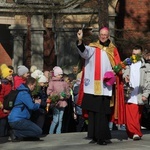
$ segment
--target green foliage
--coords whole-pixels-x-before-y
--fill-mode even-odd
[[[54,95],[49,96],[49,98],[51,101],[51,103],[56,103],[60,98],[60,96],[58,95],[52,94]]]
[[[38,83],[38,79],[36,79],[36,86],[34,90],[32,91],[32,95],[34,98],[37,97],[37,96],[39,93],[41,87],[40,87]]]
[[[51,100],[51,103],[58,103],[56,102],[62,99],[66,98],[66,96],[67,96],[65,92],[60,92],[62,93],[53,93],[51,96],[47,97]]]

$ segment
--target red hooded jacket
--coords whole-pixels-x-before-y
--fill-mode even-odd
[[[12,87],[12,83],[9,81],[5,79],[6,80],[2,80],[2,84],[0,86],[0,101],[3,105],[4,96],[5,96],[11,91]],[[1,110],[0,108],[0,118],[4,118],[4,117],[8,116],[9,113],[4,113],[2,108]]]

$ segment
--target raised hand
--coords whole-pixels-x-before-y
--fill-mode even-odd
[[[80,29],[77,33],[77,36],[78,40],[82,40],[83,36],[83,30]]]

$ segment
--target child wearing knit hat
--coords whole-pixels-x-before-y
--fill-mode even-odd
[[[6,64],[2,64],[0,67],[1,75],[2,78],[7,78],[8,76],[12,76],[13,72],[13,70],[12,70],[9,68],[8,68]]]
[[[36,111],[32,112],[32,118],[33,122],[37,124],[42,130],[44,125],[46,114],[47,114],[46,111],[47,102],[45,101],[47,101],[47,97],[48,97],[46,92],[47,88],[47,83],[48,81],[46,77],[42,74],[43,75],[39,75],[37,79],[37,83],[38,82],[36,87],[34,91],[33,90],[32,94],[35,100],[36,98],[40,99],[41,99],[41,101],[40,108]]]
[[[48,80],[45,75],[39,75],[38,83],[47,83],[48,81]]]
[[[85,128],[86,130],[87,125],[85,121],[85,119],[82,115],[82,110],[81,106],[77,104],[77,102],[79,94],[80,87],[82,75],[83,73],[81,70],[81,72],[77,74],[76,81],[74,85],[73,86],[73,96],[74,108],[73,106],[74,112],[74,118],[76,121],[76,131],[78,132],[82,132]]]
[[[4,98],[12,89],[12,78],[13,70],[12,70],[9,68],[8,68],[6,64],[4,64],[0,66],[1,74],[2,79],[1,80],[0,98],[0,137],[8,135],[8,124],[7,117],[9,113],[9,112],[10,111],[3,109],[3,104]]]
[[[42,71],[37,69],[36,71],[35,69],[35,71],[31,73],[31,77],[36,78],[34,79],[38,79],[40,75],[43,75],[43,72]]]
[[[3,64],[0,66],[0,70],[2,70],[7,67],[9,67],[5,64]]]
[[[13,72],[12,70],[7,67],[3,69],[2,68],[1,74],[2,78],[7,78],[8,76],[12,76]]]
[[[26,79],[30,76],[29,70],[26,66],[22,65],[18,66],[17,74],[19,74],[15,76],[14,79],[14,89],[18,88],[22,83],[26,83]]]
[[[57,96],[58,97],[56,101],[54,102],[52,103],[54,103],[53,114],[53,120],[50,127],[49,133],[52,134],[54,133],[56,127],[56,134],[60,134],[61,132],[63,116],[65,108],[67,105],[67,100],[70,96],[70,89],[68,83],[63,80],[62,77],[63,72],[61,68],[59,66],[55,66],[53,69],[54,73],[54,75],[50,81],[47,89],[47,95],[51,96],[50,97],[50,98],[55,96],[55,97]],[[62,96],[65,95],[67,96]]]
[[[25,74],[29,73],[29,69],[25,66],[24,65],[20,65],[19,67],[18,65],[18,74],[19,76],[23,76]]]
[[[62,69],[58,66],[56,66],[53,68],[54,74],[54,76],[62,75],[63,73]]]

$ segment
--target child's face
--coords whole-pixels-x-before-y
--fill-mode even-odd
[[[12,77],[13,79],[12,75],[10,75],[5,78],[8,79],[10,81],[12,81]]]
[[[30,73],[28,72],[24,74],[23,77],[24,78],[28,78],[30,75]]]
[[[45,77],[49,79],[50,75],[50,72],[48,71],[44,71],[44,75],[47,76]]]
[[[69,77],[64,77],[64,81],[68,83],[69,81],[70,83],[69,78]]]
[[[60,74],[56,76],[57,78],[61,79],[63,76],[64,75]]]
[[[43,82],[39,82],[39,85],[43,87],[44,85],[45,87],[45,83]]]
[[[139,49],[133,49],[132,54],[133,55],[138,55],[139,54],[140,55],[141,54],[141,50]]]

